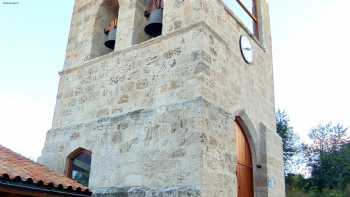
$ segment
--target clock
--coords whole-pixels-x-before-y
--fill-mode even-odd
[[[243,35],[240,38],[240,48],[242,56],[246,63],[251,64],[253,63],[254,57],[254,50],[251,43],[250,39],[247,36]]]

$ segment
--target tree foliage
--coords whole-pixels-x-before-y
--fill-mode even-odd
[[[306,157],[308,160],[308,165],[311,169],[312,180],[313,184],[318,190],[322,190],[324,188],[330,188],[345,189],[346,185],[346,181],[349,181],[350,159],[350,154],[349,147],[350,141],[346,133],[347,129],[340,124],[335,124],[329,123],[325,125],[320,125],[312,129],[309,135],[310,139],[312,140],[312,144],[306,144],[303,146]]]
[[[301,144],[300,140],[293,130],[286,112],[278,110],[276,114],[276,121],[277,133],[281,136],[283,143],[283,156],[285,168],[287,196],[290,197],[350,197],[350,140],[347,134],[347,128],[340,124],[336,124],[328,123],[323,125],[319,125],[313,128],[309,133],[310,143],[305,143]],[[306,166],[308,167],[310,177],[306,178],[298,173],[301,173],[300,169]]]
[[[346,197],[350,196],[350,142],[341,146],[340,149],[332,153],[327,153],[320,157],[320,165],[316,166],[312,169],[312,176],[306,179],[300,175],[291,175],[291,174],[286,177],[287,195],[289,197]]]
[[[350,143],[342,145],[339,149],[337,149],[331,152],[326,152],[320,155],[319,162],[313,167],[312,172],[311,184],[319,191],[325,188],[334,189],[342,191],[345,191],[350,184]]]
[[[290,174],[288,173],[293,173],[298,165],[298,160],[296,156],[300,153],[301,149],[301,145],[299,137],[294,133],[293,127],[290,126],[290,121],[285,111],[278,110],[276,113],[276,124],[277,132],[280,136],[282,138],[283,146],[283,158],[285,170],[285,175]]]
[[[332,153],[341,149],[343,145],[348,143],[349,139],[347,135],[347,128],[346,128],[340,124],[335,124],[329,123],[325,125],[319,125],[311,130],[309,134],[310,139],[312,140],[312,144],[304,144],[304,148],[306,155],[309,159],[309,163],[312,167],[319,162],[321,155],[327,153]]]
[[[347,128],[340,124],[335,124],[329,123],[324,125],[320,125],[312,129],[309,135],[311,143],[302,145],[306,165],[310,168],[310,177],[306,179],[299,175],[290,175],[286,177],[287,189],[287,194],[291,197],[295,196],[322,197],[345,197],[350,196],[350,141],[347,135]]]

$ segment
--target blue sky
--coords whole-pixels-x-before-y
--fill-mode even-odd
[[[347,9],[349,3],[345,0],[269,0],[273,35],[276,106],[287,111],[296,132],[306,139],[307,132],[315,125],[330,121],[341,122],[350,127],[350,87],[350,66],[347,60],[347,47],[350,43],[350,29],[347,25],[350,14]],[[58,83],[58,72],[62,69],[65,53],[66,44],[68,37],[71,14],[74,0],[53,0],[49,1],[41,0],[17,0],[18,4],[12,5],[3,5],[4,0],[0,0],[0,70],[0,143],[26,156],[35,159],[39,156],[44,143],[46,131],[50,129],[52,120]]]
[[[350,64],[348,60],[348,48],[350,41],[350,28],[347,24],[350,17],[350,12],[347,10],[350,5],[348,0],[283,0],[270,0],[271,8],[271,18],[273,34],[274,65],[275,85],[276,105],[281,108],[286,110],[290,116],[292,124],[304,140],[311,127],[330,121],[343,123],[346,127],[350,127],[350,94],[349,90],[350,78]]]
[[[0,130],[0,144],[4,145],[24,155],[34,159],[39,156],[44,142],[46,130],[50,129],[53,113],[59,78],[57,73],[62,69],[65,55],[66,43],[68,38],[71,14],[72,13],[74,1],[66,0],[65,1],[57,0],[46,1],[42,0],[18,0],[19,4],[13,5],[4,5],[2,0],[0,0],[0,23],[1,27],[0,36],[0,116],[1,123]]]

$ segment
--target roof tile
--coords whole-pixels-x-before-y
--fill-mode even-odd
[[[44,185],[53,184],[54,187],[61,185],[66,189],[71,186],[75,190],[80,190],[88,192],[88,188],[73,180],[65,176],[59,174],[55,172],[40,164],[30,160],[20,155],[1,145],[0,146],[0,177],[6,177],[7,174],[11,180],[12,180],[18,177],[23,181],[31,180],[35,183],[43,182]]]

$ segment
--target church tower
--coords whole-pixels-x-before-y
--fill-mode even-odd
[[[75,0],[70,32],[65,61],[60,78],[52,129],[48,131],[45,145],[39,162],[88,186],[96,197],[118,196],[133,197],[285,197],[281,138],[276,133],[274,113],[274,90],[268,0],[166,0],[154,10],[149,10],[149,0]],[[105,44],[112,39],[113,43]]]

